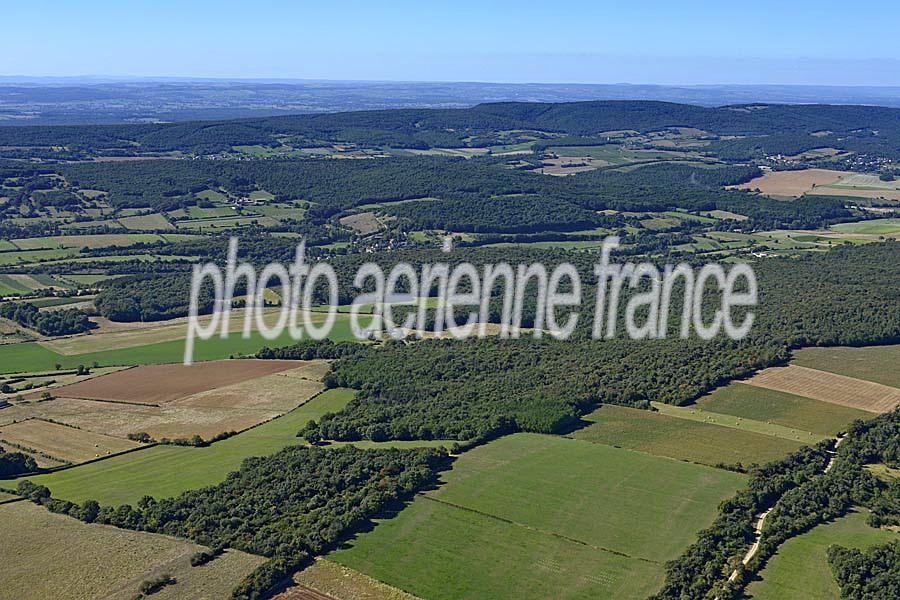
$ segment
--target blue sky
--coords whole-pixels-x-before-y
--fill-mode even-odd
[[[72,0],[9,2],[3,7],[4,33],[0,38],[0,75],[96,75],[456,81],[699,84],[720,83],[764,83],[900,85],[900,2],[757,1],[747,2],[643,2],[491,0],[442,2],[272,1]]]

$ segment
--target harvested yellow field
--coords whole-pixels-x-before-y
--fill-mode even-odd
[[[376,580],[364,574],[329,560],[320,558],[316,560],[314,564],[302,570],[294,576],[294,581],[298,584],[317,591],[342,600],[418,600],[415,596]],[[276,596],[275,600],[290,600],[304,597],[300,595],[293,595],[290,587],[282,595]]]
[[[3,566],[3,584],[0,588],[0,600],[81,600],[101,598],[108,600],[129,600],[137,596],[141,582],[162,574],[170,574],[178,582],[156,593],[153,598],[225,598],[236,584],[265,559],[233,550],[201,567],[190,567],[190,556],[204,548],[190,542],[165,536],[119,529],[109,526],[83,523],[72,518],[55,514],[29,502],[16,502],[0,506],[0,562]]]
[[[872,382],[800,366],[791,365],[786,367],[775,367],[766,369],[743,383],[755,386],[798,395],[822,401],[876,413],[888,412],[900,404],[900,389]]]
[[[759,189],[764,195],[792,197],[798,197],[811,191],[815,187],[835,183],[848,172],[822,169],[806,169],[795,171],[771,171],[749,182],[732,187],[737,189],[752,190]]]
[[[73,427],[36,419],[30,419],[0,427],[0,440],[10,444],[21,446],[39,454],[44,454],[63,461],[77,463],[139,447],[139,443]]]

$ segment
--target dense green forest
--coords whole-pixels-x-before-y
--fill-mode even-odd
[[[834,144],[855,144],[869,151],[897,152],[899,109],[863,106],[817,105],[777,105],[729,106],[713,108],[654,101],[595,101],[551,104],[541,103],[488,103],[464,109],[418,109],[371,111],[168,124],[138,125],[0,127],[0,146],[65,146],[72,150],[91,149],[162,151],[183,150],[199,153],[213,153],[238,145],[273,144],[279,136],[290,136],[311,145],[328,141],[348,142],[368,146],[385,146],[403,148],[458,147],[471,143],[488,145],[496,142],[492,135],[499,131],[528,130],[589,137],[616,130],[654,131],[670,127],[690,127],[721,135],[770,135],[774,133],[804,135],[812,140],[811,133],[825,131],[844,134]]]
[[[511,169],[505,161],[489,158],[468,160],[438,157],[415,157],[361,161],[283,160],[257,161],[147,161],[84,163],[57,166],[57,170],[75,187],[108,191],[110,204],[120,207],[151,207],[156,210],[173,210],[196,202],[195,192],[222,187],[239,194],[263,188],[281,199],[300,199],[314,203],[305,216],[314,224],[366,203],[385,202],[384,211],[402,219],[411,229],[434,228],[482,232],[562,231],[601,226],[623,226],[627,219],[593,214],[597,211],[725,210],[748,216],[758,228],[782,227],[791,228],[815,227],[851,217],[840,198],[810,197],[790,204],[735,190],[725,190],[721,187],[742,182],[759,173],[756,168],[739,166],[711,169],[687,165],[657,164],[626,172],[603,170],[562,178],[541,176],[528,170]],[[426,198],[420,202],[389,203]]]
[[[727,381],[788,359],[788,348],[812,345],[891,343],[900,339],[900,306],[895,282],[900,278],[900,247],[895,242],[834,250],[826,254],[799,259],[766,260],[758,264],[760,298],[754,331],[741,342],[670,339],[654,340],[590,340],[584,328],[575,340],[557,341],[546,339],[472,339],[462,343],[447,341],[394,342],[339,360],[327,382],[361,390],[344,411],[322,418],[317,434],[326,439],[484,439],[512,431],[560,432],[574,426],[580,416],[601,402],[643,406],[650,398],[680,405]]]
[[[34,304],[9,302],[0,304],[0,316],[14,321],[19,324],[36,330],[43,335],[50,336],[70,335],[85,332],[97,326],[89,320],[89,315],[81,309],[65,309],[42,312]]]
[[[900,540],[885,545],[873,547],[867,550],[850,549],[835,545],[828,548],[828,559],[833,573],[841,588],[841,597],[850,600],[864,600],[872,598],[900,598]]]
[[[0,478],[7,478],[19,475],[19,474],[35,472],[38,468],[34,458],[20,452],[8,452],[0,447]]]

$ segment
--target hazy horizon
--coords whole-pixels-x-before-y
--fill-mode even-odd
[[[385,7],[350,0],[338,8],[314,3],[263,0],[251,6],[234,1],[181,3],[168,0],[121,3],[105,0],[65,3],[38,1],[6,6],[7,22],[40,24],[39,44],[28,27],[11,28],[0,40],[0,75],[64,77],[73,76],[144,78],[283,79],[345,81],[544,83],[556,84],[765,85],[900,86],[900,40],[893,30],[900,13],[896,4],[879,4],[876,10],[860,10],[859,5],[823,6],[807,0],[791,3],[760,0],[753,7],[655,2],[619,5],[573,0],[564,6],[526,6],[504,0],[489,4],[462,1],[446,6],[399,1]],[[815,27],[806,26],[814,17]]]

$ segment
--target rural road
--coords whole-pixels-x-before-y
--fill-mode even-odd
[[[743,558],[741,564],[746,565],[751,561],[758,551],[761,540],[762,531],[767,517],[774,507],[774,506],[760,514],[755,527],[755,541]],[[836,451],[838,447],[844,439],[844,435],[840,435],[835,438],[834,449],[827,452],[830,454],[830,459],[823,472],[823,475],[828,473],[834,465],[836,458]],[[735,569],[728,578],[729,583],[735,581],[738,576],[738,569]]]

